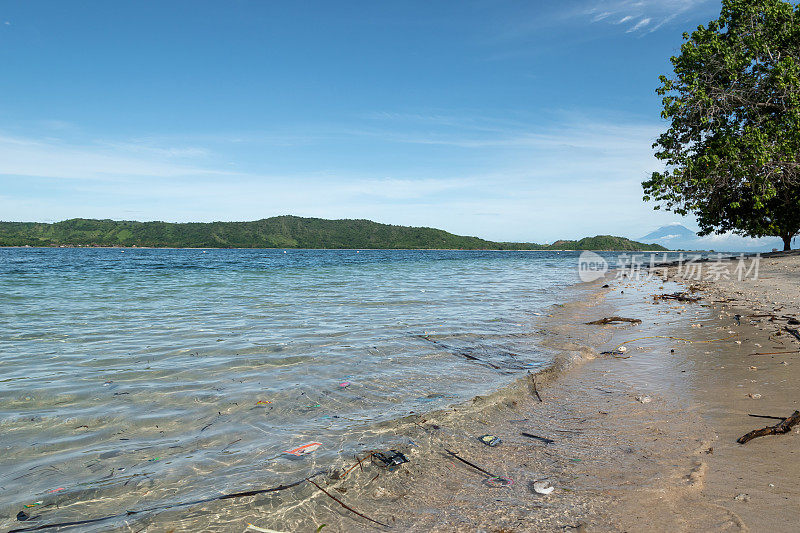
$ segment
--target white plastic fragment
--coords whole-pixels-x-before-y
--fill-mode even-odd
[[[549,494],[553,492],[554,488],[549,482],[545,481],[537,481],[533,483],[534,491],[539,494],[545,495]]]

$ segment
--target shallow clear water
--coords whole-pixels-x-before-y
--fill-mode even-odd
[[[392,422],[408,414],[441,408],[498,388],[523,373],[550,363],[550,356],[537,346],[533,323],[537,314],[565,298],[565,287],[578,281],[576,252],[477,252],[467,251],[0,249],[0,517],[0,526],[22,526],[14,518],[24,503],[43,502],[25,511],[45,522],[82,519],[131,509],[163,505],[289,481],[370,446],[390,446],[401,438],[391,433]],[[292,459],[281,452],[309,442],[323,443],[311,457]]]

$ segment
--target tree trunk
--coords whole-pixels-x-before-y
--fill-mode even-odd
[[[793,235],[782,235],[781,237],[783,241],[784,245],[784,251],[790,251],[791,249],[791,243]]]

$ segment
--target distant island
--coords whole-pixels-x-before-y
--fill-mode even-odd
[[[72,219],[54,223],[18,222],[0,222],[0,246],[75,247],[238,248],[381,249],[453,249],[476,250],[589,250],[662,251],[667,249],[657,244],[644,244],[621,237],[603,235],[577,240],[559,240],[550,245],[531,243],[493,242],[474,237],[455,235],[439,229],[382,224],[367,220],[330,220],[286,215],[248,222],[183,223]]]

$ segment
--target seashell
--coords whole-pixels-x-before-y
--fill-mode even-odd
[[[623,345],[624,346],[619,346],[617,350],[623,353],[627,351],[627,347]]]
[[[536,493],[545,495],[549,494],[553,492],[554,488],[549,482],[545,481],[537,481],[533,483],[533,488]]]

